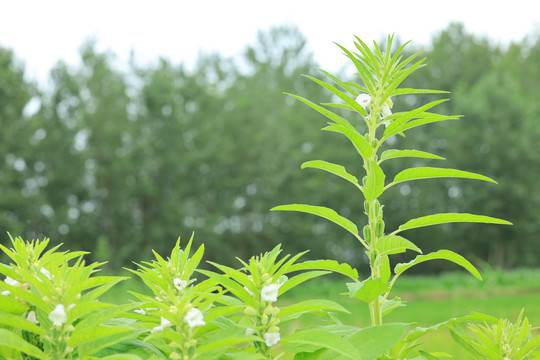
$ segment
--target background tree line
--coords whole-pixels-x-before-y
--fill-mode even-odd
[[[6,232],[29,239],[47,237],[71,249],[92,251],[94,260],[108,260],[113,268],[150,257],[150,248],[165,254],[180,235],[186,240],[194,230],[197,242],[205,242],[207,259],[232,264],[235,256],[245,259],[281,243],[288,254],[310,249],[309,258],[331,258],[357,266],[365,262],[361,248],[347,233],[327,221],[303,214],[268,212],[272,206],[294,202],[330,206],[346,217],[362,219],[362,199],[349,198],[347,184],[326,174],[298,169],[303,161],[318,159],[340,162],[361,173],[361,166],[344,139],[321,132],[325,119],[282,93],[292,92],[317,102],[329,101],[330,95],[300,74],[320,75],[311,53],[306,50],[306,40],[296,28],[282,27],[259,33],[257,41],[238,58],[226,58],[218,54],[202,54],[193,70],[161,58],[156,64],[119,70],[113,66],[114,54],[97,52],[92,41],[81,47],[82,66],[70,67],[60,61],[50,73],[52,85],[45,90],[26,80],[24,66],[9,49],[0,48],[0,214],[1,244],[9,244]],[[414,73],[406,86],[449,90],[451,101],[441,105],[440,113],[465,115],[462,120],[422,127],[394,140],[394,147],[429,151],[448,158],[446,163],[412,161],[383,164],[389,172],[416,165],[448,166],[481,173],[497,179],[499,186],[471,181],[449,180],[407,183],[385,194],[387,225],[390,229],[413,217],[444,211],[479,213],[511,220],[516,226],[508,227],[460,224],[409,231],[406,236],[428,249],[450,248],[470,257],[484,260],[495,266],[539,266],[540,195],[537,190],[540,161],[538,146],[540,139],[540,37],[532,36],[504,48],[466,32],[460,24],[454,24],[435,36],[424,52],[429,66]],[[417,105],[435,99],[419,96],[396,99],[395,109]],[[29,102],[40,103],[39,110],[31,114],[23,111]],[[353,79],[352,68],[344,67],[341,75]],[[442,263],[423,269],[438,271],[444,269]]]

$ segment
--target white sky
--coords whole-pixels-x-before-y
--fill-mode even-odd
[[[457,21],[464,23],[468,32],[488,36],[496,42],[506,43],[523,39],[525,35],[540,30],[540,0],[513,0],[509,1],[489,0],[370,0],[335,0],[331,1],[309,0],[274,0],[267,2],[252,0],[151,0],[95,0],[91,1],[65,0],[0,0],[0,46],[11,48],[25,64],[29,78],[44,83],[51,68],[60,58],[72,65],[79,62],[79,46],[91,36],[98,40],[98,50],[112,50],[121,61],[127,61],[131,50],[135,51],[137,63],[145,63],[164,55],[176,63],[181,62],[192,66],[200,51],[216,51],[227,56],[238,55],[248,43],[254,43],[257,30],[268,30],[272,25],[295,24],[307,38],[309,45],[321,67],[331,70],[337,69],[346,62],[333,41],[349,47],[355,34],[366,41],[377,40],[389,33],[395,33],[404,41],[411,40],[416,44],[427,44],[434,33],[447,27],[450,22]]]

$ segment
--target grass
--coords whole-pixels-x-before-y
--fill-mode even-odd
[[[420,326],[430,326],[452,318],[466,315],[473,311],[484,313],[500,318],[506,318],[512,321],[516,319],[521,309],[525,307],[525,314],[533,326],[540,326],[540,269],[522,269],[510,271],[488,269],[483,271],[484,280],[480,281],[464,272],[449,273],[427,276],[403,276],[397,283],[391,295],[400,297],[407,302],[407,306],[395,310],[385,318],[385,322],[415,322]],[[367,305],[356,300],[339,294],[346,291],[345,279],[337,277],[323,277],[302,284],[279,299],[278,305],[282,306],[299,301],[316,298],[330,299],[337,302],[349,310],[352,314],[340,314],[339,317],[343,323],[364,327],[369,325],[369,316]],[[466,353],[452,341],[447,329],[429,334],[422,338],[423,344],[422,349],[428,351],[439,351],[451,353],[455,359],[470,359]],[[135,300],[127,291],[148,292],[143,284],[136,280],[130,279],[117,285],[108,293],[102,296],[102,300],[117,303]],[[294,328],[304,327],[321,322],[317,315],[307,315],[282,327],[284,335],[292,332]]]

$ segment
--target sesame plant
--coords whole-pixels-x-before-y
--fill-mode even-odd
[[[125,278],[112,276],[93,276],[102,264],[98,263],[86,265],[83,259],[84,252],[57,252],[59,245],[44,252],[49,240],[25,242],[20,238],[12,239],[13,248],[9,249],[1,244],[0,249],[13,261],[8,265],[0,263],[0,273],[6,277],[0,284],[0,359],[71,359],[90,358],[104,348],[123,341],[137,337],[137,330],[129,326],[109,326],[106,322],[139,305],[134,303],[117,306],[99,301],[98,297]]]
[[[420,52],[404,58],[403,51],[406,44],[393,51],[393,37],[389,35],[384,51],[376,42],[372,49],[357,37],[355,43],[356,53],[338,45],[354,65],[358,82],[344,81],[325,71],[320,71],[331,81],[327,82],[311,76],[307,77],[330,92],[338,102],[317,104],[298,95],[288,94],[317,111],[329,120],[322,130],[334,134],[339,134],[348,139],[360,157],[362,166],[349,171],[343,165],[321,160],[304,162],[301,167],[325,171],[353,184],[357,191],[358,201],[363,201],[366,225],[360,230],[354,221],[340,215],[330,208],[316,205],[294,204],[277,206],[271,210],[304,212],[328,219],[349,232],[364,249],[369,261],[370,275],[366,280],[347,283],[347,295],[367,304],[373,329],[383,326],[383,317],[395,309],[406,305],[398,297],[391,298],[390,293],[396,281],[404,272],[422,262],[434,260],[448,260],[462,267],[480,280],[482,276],[469,261],[455,252],[444,249],[424,255],[419,246],[404,236],[404,231],[422,227],[457,222],[470,222],[500,224],[511,224],[507,221],[487,216],[465,213],[442,213],[424,216],[410,220],[391,231],[385,230],[384,207],[379,200],[381,195],[404,182],[436,178],[461,178],[496,183],[493,179],[479,174],[450,168],[421,166],[403,169],[392,179],[387,179],[384,169],[385,163],[405,157],[439,161],[444,159],[438,155],[415,149],[389,149],[382,152],[383,146],[390,147],[388,140],[396,136],[405,136],[406,132],[420,126],[459,118],[459,116],[439,114],[433,111],[434,107],[448,100],[435,100],[412,110],[393,111],[393,98],[404,95],[427,94],[441,94],[445,91],[405,88],[399,87],[407,77],[424,65],[424,58],[419,58]],[[453,319],[428,329],[411,327],[404,329],[394,347],[383,358],[405,358],[416,345],[417,338],[428,332],[461,321],[481,320],[481,315],[471,315],[458,319]],[[391,255],[404,253],[408,250],[418,253],[410,262],[397,264],[391,268],[389,259]],[[303,359],[324,359],[312,348],[307,347]],[[353,114],[347,118],[341,115],[345,110]],[[436,357],[432,353],[424,356]]]

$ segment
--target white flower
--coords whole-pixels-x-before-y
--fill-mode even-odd
[[[40,272],[46,277],[50,280],[52,279],[51,275],[49,271],[43,267],[41,267]]]
[[[146,311],[145,313],[144,309],[135,309],[134,312],[141,315],[146,315]]]
[[[190,309],[184,318],[184,321],[188,323],[188,325],[192,328],[197,326],[201,326],[206,324],[203,319],[203,315],[199,309],[195,308],[191,309],[191,311]]]
[[[173,281],[175,287],[180,291],[184,289],[187,285],[187,281],[186,280],[182,280],[179,278],[175,278]]]
[[[253,335],[255,333],[255,329],[251,328],[246,328],[245,335],[250,336],[248,335]]]
[[[2,291],[0,294],[0,295],[4,296],[8,296],[12,293],[8,290],[4,290],[6,291]]]
[[[272,333],[268,333],[264,334],[264,337],[266,345],[270,347],[276,344],[280,341],[280,334],[279,332],[276,332]]]
[[[20,283],[16,280],[15,280],[8,276],[7,275],[4,281],[7,284],[12,286],[19,287],[20,285]]]
[[[37,324],[39,323],[37,319],[36,314],[34,310],[30,310],[32,311],[29,311],[26,317],[27,320],[35,324]]]
[[[367,94],[362,93],[357,96],[355,100],[358,103],[365,109],[370,104],[371,100],[371,96]]]
[[[383,118],[385,118],[393,113],[391,112],[393,111],[391,111],[389,106],[386,104],[384,104],[382,108],[382,114]]]
[[[278,292],[280,284],[271,284],[263,287],[261,291],[261,299],[264,301],[274,302],[277,301]]]
[[[151,333],[161,332],[165,329],[163,328],[169,327],[173,325],[170,321],[163,317],[161,317],[161,324],[158,326],[154,327],[151,331]]]
[[[52,321],[54,326],[62,326],[67,320],[67,314],[66,314],[64,306],[60,304],[56,306],[56,308],[49,314],[48,318]]]

